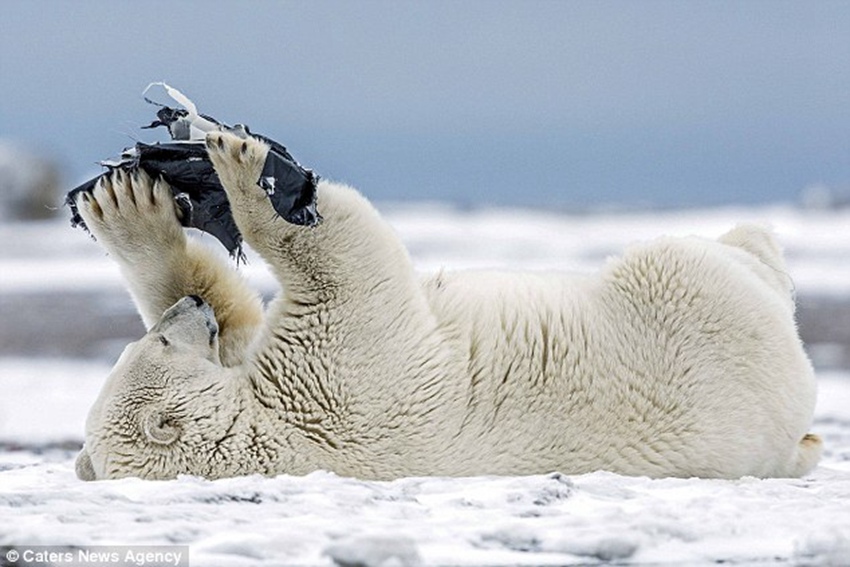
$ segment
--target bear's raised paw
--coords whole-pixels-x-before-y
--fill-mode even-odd
[[[260,176],[270,147],[263,142],[250,136],[244,138],[225,132],[216,131],[208,133],[205,140],[208,154],[221,181],[231,200],[235,197],[237,192],[253,197],[264,195],[264,191],[256,184]]]
[[[179,219],[179,210],[174,200],[172,189],[164,180],[152,180],[148,174],[140,170],[128,173],[117,168],[108,175],[101,178],[91,192],[82,192],[77,196],[76,205],[83,220],[96,239],[104,245],[109,252],[129,259],[141,250],[159,251],[178,245],[185,239]]]

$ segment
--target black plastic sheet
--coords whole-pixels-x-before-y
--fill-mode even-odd
[[[171,97],[187,108],[173,108],[152,101],[146,97],[146,101],[159,107],[156,120],[144,128],[166,127],[173,142],[151,144],[139,143],[123,152],[120,159],[101,162],[108,170],[70,191],[65,199],[72,212],[72,226],[86,226],[76,207],[76,198],[80,192],[93,190],[100,178],[119,168],[131,173],[139,168],[154,178],[162,178],[171,185],[177,203],[181,210],[183,226],[196,228],[210,234],[219,240],[233,257],[242,258],[242,237],[234,221],[227,197],[209,158],[203,141],[206,133],[215,130],[227,131],[242,137],[252,136],[268,144],[270,149],[257,184],[266,192],[275,211],[288,222],[297,225],[311,227],[322,221],[316,206],[318,176],[298,163],[283,145],[265,136],[253,134],[243,125],[230,127],[209,116],[198,114],[190,101],[178,91],[162,84]]]
[[[76,207],[77,193],[92,191],[102,176],[107,175],[118,168],[130,173],[140,168],[153,178],[163,178],[171,187],[177,203],[181,210],[181,222],[183,226],[196,228],[210,234],[219,240],[232,256],[243,258],[241,246],[242,238],[232,216],[227,196],[209,159],[204,144],[196,143],[137,144],[122,155],[122,159],[116,162],[108,162],[108,171],[69,192],[66,201],[72,210],[72,226],[85,225]]]

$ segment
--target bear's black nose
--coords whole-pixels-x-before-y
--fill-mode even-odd
[[[194,294],[187,296],[195,302],[196,306],[200,307],[204,302],[204,300],[199,296]]]

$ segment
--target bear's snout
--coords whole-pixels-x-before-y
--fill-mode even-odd
[[[202,339],[205,345],[214,346],[219,333],[219,328],[212,308],[201,296],[192,294],[184,297],[178,301],[165,312],[158,323],[150,331],[154,333],[168,333],[170,341],[176,336],[199,345]]]

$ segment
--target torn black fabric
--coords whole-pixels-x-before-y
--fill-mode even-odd
[[[109,170],[67,193],[66,202],[72,210],[72,226],[85,225],[76,207],[76,199],[79,192],[92,192],[100,178],[118,169],[131,173],[139,168],[155,179],[162,177],[169,184],[182,213],[181,223],[187,227],[193,227],[208,233],[217,238],[233,257],[242,258],[241,235],[233,219],[228,200],[202,143],[182,143],[150,144],[139,143],[125,151],[119,161],[103,163]]]
[[[305,226],[313,226],[322,220],[316,208],[316,190],[318,178],[312,171],[301,166],[283,145],[268,137],[252,133],[247,126],[239,124],[231,127],[210,116],[200,114],[193,117],[186,109],[175,109],[146,98],[148,102],[159,107],[157,119],[145,128],[166,127],[173,140],[190,140],[192,136],[192,126],[201,131],[210,127],[229,132],[240,137],[252,136],[268,144],[270,148],[260,177],[257,181],[258,185],[265,190],[276,212],[290,223]]]
[[[305,226],[314,226],[322,220],[316,208],[317,195],[316,190],[318,179],[311,171],[300,167],[291,157],[283,146],[274,143],[268,154],[258,181],[258,185],[265,190],[274,208],[284,219],[293,224]],[[279,146],[283,151],[278,150],[275,146]]]
[[[145,98],[149,102],[159,107],[156,120],[144,128],[166,127],[173,142],[152,144],[138,143],[124,152],[119,160],[101,162],[109,170],[69,192],[65,200],[72,212],[72,225],[86,228],[74,201],[80,192],[93,190],[100,178],[118,168],[128,172],[141,169],[155,179],[161,177],[171,185],[177,203],[182,213],[183,226],[196,228],[212,235],[220,241],[232,256],[242,258],[242,237],[233,219],[227,197],[209,158],[203,140],[206,132],[216,130],[228,132],[243,138],[252,136],[268,144],[270,148],[257,184],[266,192],[275,211],[286,221],[296,225],[311,227],[322,221],[316,206],[318,176],[298,163],[283,145],[265,136],[253,134],[244,125],[228,126],[209,116],[197,114],[192,103],[179,92],[182,101],[188,103],[192,111],[172,108]]]

